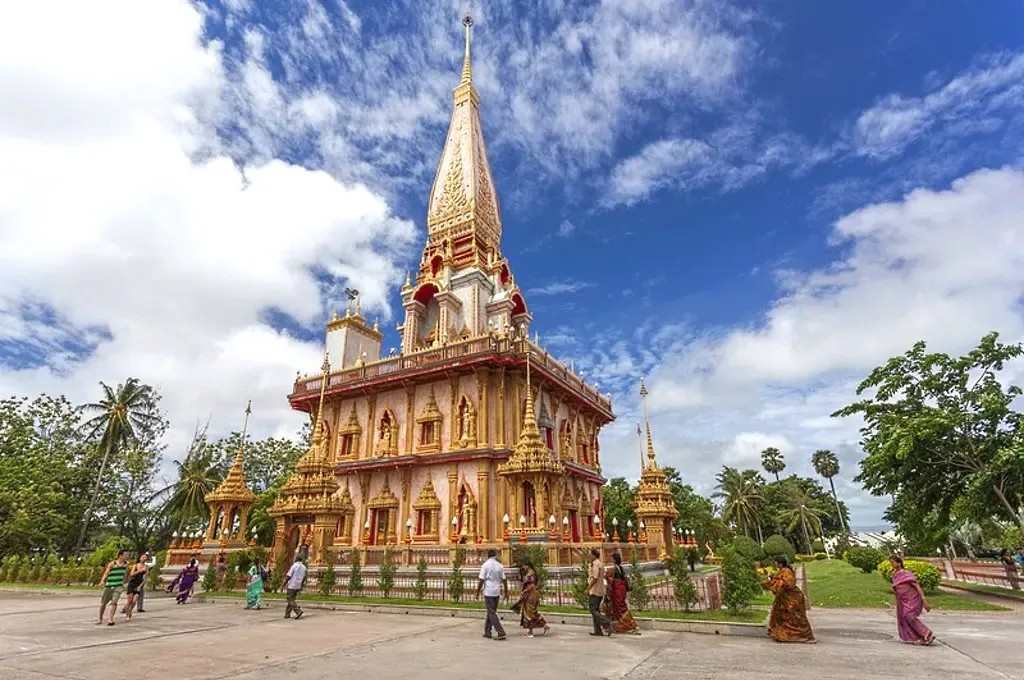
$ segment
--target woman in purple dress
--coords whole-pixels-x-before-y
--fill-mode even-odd
[[[167,588],[167,592],[173,592],[176,587],[178,593],[176,599],[178,604],[185,604],[187,601],[195,584],[199,577],[198,559],[192,558],[189,563],[178,575]]]
[[[919,583],[913,572],[906,568],[902,558],[898,556],[893,556],[889,560],[893,566],[892,587],[896,601],[898,631],[901,641],[919,645],[931,645],[934,641],[934,634],[919,618],[923,610],[930,611],[930,607]]]

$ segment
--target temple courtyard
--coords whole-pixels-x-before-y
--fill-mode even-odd
[[[129,624],[94,626],[98,595],[0,592],[0,679],[45,680],[55,678],[110,680],[149,678],[307,680],[347,677],[374,679],[519,677],[524,678],[815,678],[972,678],[1024,678],[1024,612],[934,613],[927,619],[943,643],[931,648],[908,647],[893,640],[895,625],[891,614],[885,611],[814,609],[810,615],[820,641],[816,646],[788,646],[757,638],[646,631],[639,637],[592,638],[584,626],[555,624],[548,638],[528,639],[509,624],[510,640],[501,643],[481,638],[481,621],[430,616],[368,615],[308,608],[301,621],[285,621],[280,602],[261,612],[245,612],[240,605],[195,603],[182,607],[165,597],[151,597],[146,612]]]

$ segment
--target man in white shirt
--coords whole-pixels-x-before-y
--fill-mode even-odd
[[[481,565],[478,582],[477,595],[483,594],[487,612],[483,637],[492,639],[492,628],[496,633],[496,641],[506,640],[506,634],[497,614],[497,609],[500,597],[504,596],[507,600],[507,582],[503,566],[498,559],[496,550],[490,549],[488,553],[488,559]]]
[[[303,615],[303,611],[296,600],[303,587],[307,572],[307,568],[303,561],[301,553],[295,561],[285,576],[286,582],[287,604],[285,612],[285,619],[291,618],[291,614],[294,610],[296,620],[300,619]]]

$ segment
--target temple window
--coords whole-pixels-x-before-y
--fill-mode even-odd
[[[342,459],[357,457],[362,429],[358,419],[355,405],[353,402],[350,414],[346,423],[339,429],[338,444],[338,458]]]
[[[354,442],[354,435],[350,434],[340,436],[339,455],[342,457],[351,456],[354,450],[353,446]]]
[[[425,422],[421,424],[420,441],[421,446],[429,445],[437,442],[437,430],[435,422],[431,421],[429,422]]]
[[[416,449],[418,453],[440,451],[442,416],[438,408],[433,389],[431,389],[428,399],[421,413],[416,419],[419,436]]]

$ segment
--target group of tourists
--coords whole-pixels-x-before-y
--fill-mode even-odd
[[[114,560],[108,563],[100,579],[103,588],[97,626],[105,623],[109,626],[114,626],[118,603],[122,594],[127,593],[126,601],[121,611],[127,621],[131,621],[135,612],[144,612],[144,597],[146,576],[150,568],[155,567],[155,557],[144,551],[139,554],[134,563],[130,563],[127,551],[119,550]]]
[[[592,636],[609,636],[615,633],[639,634],[639,627],[629,612],[628,599],[629,586],[619,553],[613,554],[614,566],[609,574],[602,562],[599,549],[591,549],[587,591],[593,626]],[[497,612],[500,599],[508,597],[508,584],[504,567],[498,558],[498,550],[491,549],[485,562],[481,565],[478,577],[477,595],[483,595],[486,609],[483,637],[500,641],[508,638]],[[534,638],[534,630],[541,630],[544,636],[550,631],[550,627],[540,611],[542,589],[535,567],[527,561],[519,565],[521,595],[511,608],[520,615],[520,627],[526,630],[527,637]]]
[[[807,603],[804,595],[797,585],[796,576],[786,557],[782,556],[776,558],[776,572],[762,584],[764,588],[771,591],[775,596],[769,620],[768,633],[777,642],[797,642],[813,644],[816,640],[807,617]],[[901,556],[894,555],[889,558],[893,568],[891,587],[895,596],[897,629],[901,641],[918,645],[931,645],[935,640],[934,634],[920,619],[922,612],[931,610],[925,594],[915,574],[907,568]]]

